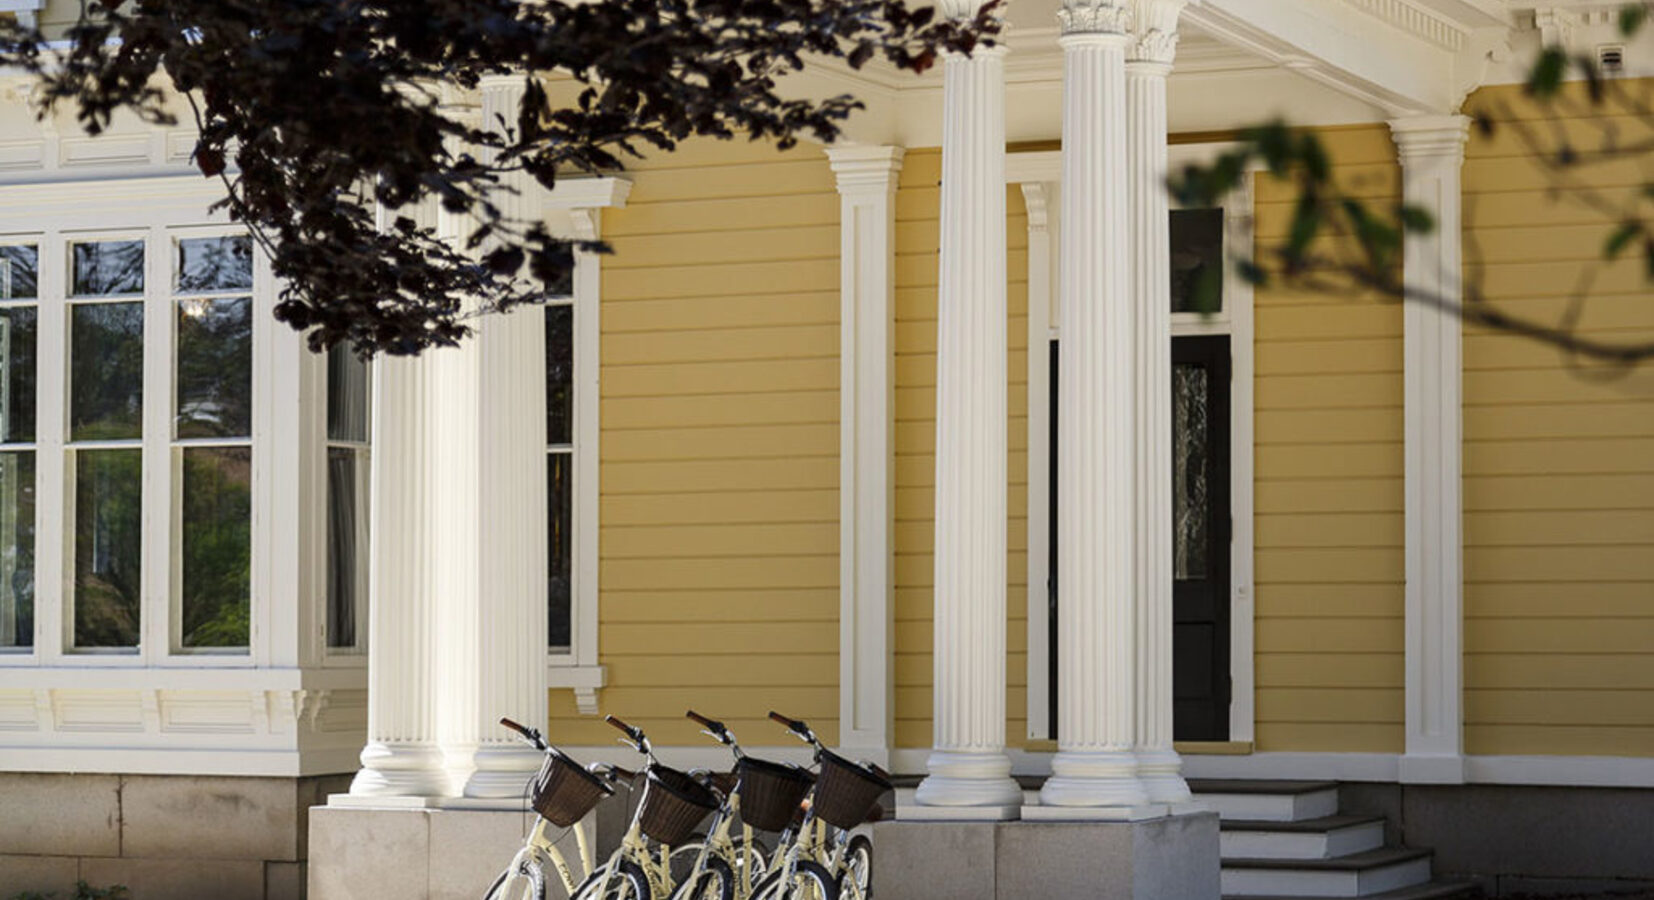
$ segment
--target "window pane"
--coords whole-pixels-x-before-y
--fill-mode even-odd
[[[571,645],[571,608],[572,456],[566,453],[552,453],[548,455],[549,579],[549,645],[554,649],[567,650]]]
[[[1173,487],[1174,577],[1180,580],[1204,578],[1207,572],[1209,502],[1208,477],[1209,441],[1207,416],[1208,406],[1208,370],[1200,365],[1178,364],[1173,367]]]
[[[357,646],[357,615],[358,603],[366,586],[364,568],[366,547],[358,542],[359,535],[365,534],[365,510],[359,508],[359,479],[366,473],[356,450],[349,448],[330,448],[328,452],[327,587],[327,643],[330,648],[349,648]]]
[[[560,245],[553,253],[559,265],[559,274],[557,278],[546,285],[548,294],[554,296],[570,296],[573,292],[573,279],[575,264],[575,258],[572,244],[565,243]]]
[[[72,308],[71,333],[71,441],[140,438],[143,373],[143,304],[133,303],[76,304]]]
[[[80,451],[75,454],[76,487],[75,494],[74,631],[76,648],[136,647],[139,640],[141,550],[141,450],[135,449]]]
[[[26,648],[33,646],[35,483],[34,453],[29,451],[0,453],[0,648]]]
[[[572,432],[574,427],[572,378],[573,372],[572,334],[573,312],[571,305],[545,307],[547,427],[547,443],[555,445],[566,445],[572,443]]]
[[[250,434],[252,342],[251,298],[181,300],[177,305],[177,396],[176,429],[178,438],[246,436]]]
[[[328,356],[328,440],[365,443],[369,440],[369,363],[355,354],[347,345],[340,344],[330,348]]]
[[[38,277],[38,252],[35,246],[0,246],[0,300],[11,299],[33,299],[37,297]]]
[[[251,449],[243,447],[183,449],[181,588],[182,647],[192,648],[247,647],[249,643],[249,601]]]
[[[1222,309],[1222,263],[1224,218],[1222,208],[1172,210],[1170,220],[1171,296],[1173,312],[1216,312]]]
[[[31,443],[35,437],[37,309],[32,306],[0,308],[0,443]]]
[[[72,291],[75,296],[101,296],[140,293],[144,291],[144,242],[140,240],[73,244],[72,249],[73,270]]]
[[[178,292],[206,292],[239,290],[252,288],[252,263],[251,240],[246,236],[228,236],[224,237],[185,239],[178,240],[177,287]]]

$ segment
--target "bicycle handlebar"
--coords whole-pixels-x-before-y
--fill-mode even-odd
[[[722,740],[728,735],[728,731],[724,723],[701,715],[692,710],[686,711],[686,717],[700,724],[718,738]]]
[[[518,733],[522,738],[540,749],[546,749],[537,730],[521,724],[507,717],[502,717],[499,721],[500,725]]]
[[[792,719],[772,710],[768,715],[770,719],[782,725],[797,734],[801,736],[809,734],[810,730],[807,724],[801,720]]]
[[[605,716],[605,721],[612,726],[626,734],[627,738],[642,752],[646,752],[647,740],[641,729],[630,725],[612,714]]]

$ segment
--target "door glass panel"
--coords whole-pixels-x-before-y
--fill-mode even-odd
[[[545,313],[547,425],[547,443],[554,445],[569,445],[572,441],[574,424],[573,399],[572,306],[547,306]]]
[[[78,648],[129,648],[138,646],[141,574],[141,450],[135,449],[85,450],[75,453],[74,645]]]
[[[1170,263],[1172,313],[1196,312],[1215,313],[1222,309],[1222,280],[1224,215],[1222,208],[1172,210],[1170,218]]]
[[[1173,557],[1175,579],[1186,580],[1205,577],[1208,568],[1209,468],[1208,400],[1210,388],[1208,370],[1201,365],[1179,364],[1173,367],[1173,518],[1174,534]]]

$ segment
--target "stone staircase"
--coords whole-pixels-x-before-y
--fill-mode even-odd
[[[1220,814],[1221,881],[1224,898],[1264,900],[1279,898],[1370,898],[1374,900],[1435,900],[1476,896],[1473,885],[1433,881],[1430,850],[1385,846],[1385,819],[1381,816],[1340,815],[1337,783],[1323,782],[1189,779],[1189,784],[1199,800]]]

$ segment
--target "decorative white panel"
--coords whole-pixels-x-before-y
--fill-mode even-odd
[[[62,732],[140,732],[145,730],[145,695],[154,692],[111,690],[55,690],[51,692],[55,730]]]
[[[259,695],[241,691],[162,691],[159,698],[160,730],[166,733],[254,733],[254,699],[262,699]]]

